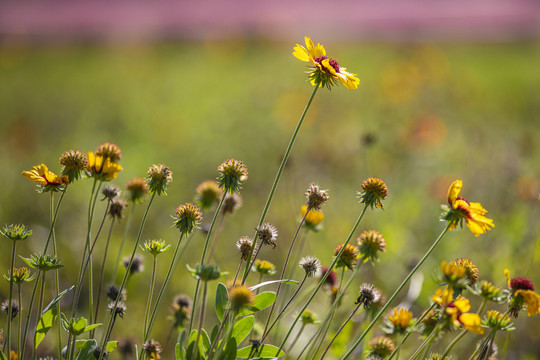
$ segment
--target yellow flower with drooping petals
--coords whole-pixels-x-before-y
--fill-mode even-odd
[[[470,202],[464,198],[458,196],[462,187],[462,180],[456,180],[451,185],[448,191],[448,202],[451,208],[443,215],[442,219],[448,221],[450,226],[449,230],[454,229],[456,225],[461,225],[463,220],[465,220],[465,222],[470,231],[476,236],[488,232],[494,225],[493,220],[484,216],[487,212],[480,203]]]
[[[301,208],[301,216],[306,218],[304,220],[304,224],[309,228],[315,230],[316,226],[320,224],[324,219],[324,214],[318,210],[312,209],[308,212],[307,212],[307,205],[303,205]]]
[[[48,168],[44,163],[39,165],[33,166],[31,170],[22,172],[23,176],[30,180],[38,183],[42,186],[41,191],[56,191],[61,189],[68,185],[69,181],[67,176],[59,176],[52,172],[48,170]]]
[[[92,152],[87,152],[88,162],[87,169],[90,173],[90,175],[95,177],[101,180],[112,180],[116,178],[118,173],[122,170],[122,166],[115,162],[112,162],[109,157],[105,157],[101,155],[97,155]]]
[[[510,280],[510,274],[508,269],[505,269],[504,273],[507,278],[507,284],[512,290],[512,298],[510,302],[510,314],[515,317],[517,317],[517,315],[524,305],[527,305],[527,315],[531,317],[540,314],[540,295],[536,293],[534,285],[530,279],[522,277],[517,277]]]
[[[432,300],[444,309],[445,318],[456,327],[462,327],[471,332],[479,334],[483,334],[484,330],[481,326],[481,319],[479,315],[474,313],[469,313],[471,306],[469,300],[460,295],[455,299],[453,298],[454,292],[452,289],[438,289],[436,293],[432,298]]]
[[[310,62],[313,66],[309,76],[312,85],[321,87],[325,86],[329,89],[339,81],[350,90],[356,89],[360,81],[355,75],[346,71],[346,68],[340,66],[337,61],[327,56],[324,47],[320,44],[315,45],[309,37],[305,37],[306,47],[298,44],[294,47],[293,55],[298,59],[305,62]]]

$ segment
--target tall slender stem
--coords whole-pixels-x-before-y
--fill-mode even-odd
[[[100,274],[100,278],[98,286],[98,290],[96,303],[94,319],[94,323],[96,323],[99,315],[99,311],[100,301],[102,291],[104,276],[104,272],[106,264],[108,249],[113,228],[115,221],[114,216],[111,221],[105,248],[101,267]],[[93,329],[91,333],[91,338],[93,338],[95,332]]]
[[[22,318],[21,314],[19,314],[18,321],[18,334],[17,341],[18,345],[17,350],[17,355],[20,355],[21,353],[21,334],[22,322]],[[18,284],[18,297],[19,305],[22,309],[22,299],[21,288],[21,284]]]
[[[338,330],[326,348],[322,355],[320,359],[321,360],[323,359],[330,348],[332,344],[339,335],[344,328],[351,319],[355,314],[359,308],[362,304],[360,301],[358,304],[350,315],[347,319]]]
[[[22,342],[23,344],[20,356],[21,359],[24,359],[24,356],[26,347],[26,343],[31,316],[35,297],[39,283],[40,277],[43,275],[41,271],[38,271],[38,273],[36,277],[31,297],[28,308],[23,335],[23,340]]]
[[[218,240],[222,230],[225,217],[225,216],[224,212],[221,216],[220,222],[219,223],[217,231],[216,229],[216,234],[212,242],[212,245],[208,254],[208,258],[211,259],[212,259]]]
[[[45,288],[45,278],[46,280],[45,272],[43,272],[42,277],[41,287],[40,292],[41,290],[37,314],[36,324],[36,328],[41,316],[41,314],[43,307]],[[33,359],[35,360],[36,358],[37,353],[36,352],[37,332],[34,332],[34,342],[32,358]]]
[[[258,226],[259,227],[263,224],[276,190],[283,171],[290,155],[292,149],[301,127],[317,91],[320,86],[316,85],[301,115],[298,123],[294,131],[287,147],[281,163],[279,167],[268,197],[259,221]],[[249,274],[250,270],[250,262],[247,262],[243,277],[242,284],[244,284]],[[251,258],[252,254],[257,241],[257,234],[255,234],[253,242],[253,247],[249,257],[247,258]]]
[[[302,323],[301,327],[300,327],[299,331],[291,343],[287,351],[287,354],[291,353],[290,352],[297,342],[298,341],[306,326],[306,323]]]
[[[51,191],[50,204],[50,220],[52,232],[53,248],[54,257],[57,258],[58,255],[57,250],[57,246],[54,228],[53,224],[54,218],[54,192]],[[57,348],[59,359],[61,359],[62,345],[61,338],[62,334],[61,323],[62,322],[58,321],[57,326],[57,333],[58,339],[57,344]],[[59,268],[54,269],[55,279],[55,296],[58,296],[60,291],[59,278]],[[57,304],[58,314],[61,314],[61,306],[59,301]]]
[[[113,284],[116,283],[116,278],[122,255],[122,253],[130,227],[132,220],[134,212],[135,207],[135,203],[132,203],[132,205],[127,217],[126,226],[123,233],[121,242],[113,270],[111,281]]]
[[[9,283],[9,298],[8,307],[7,332],[7,342],[3,344],[5,349],[7,343],[7,351],[9,355],[11,348],[11,324],[12,320],[13,296],[13,281],[14,261],[16,250],[16,240],[12,240],[12,251],[10,264]]]
[[[208,285],[207,281],[204,281],[203,288],[203,296],[202,300],[201,309],[198,326],[197,335],[195,343],[195,358],[197,358],[198,349],[198,345],[200,340],[201,331],[203,322],[204,322],[204,317],[206,305],[207,291]]]
[[[387,302],[372,321],[366,329],[353,345],[349,351],[345,354],[342,360],[349,358],[353,352],[359,345],[368,333],[378,320],[384,313],[398,294],[425,261],[431,254],[449,229],[451,225],[447,225],[440,235],[418,263],[403,281]]]
[[[420,354],[421,354],[428,344],[431,344],[434,339],[434,337],[437,332],[437,330],[435,330],[430,333],[430,334],[424,341],[417,349],[410,358],[410,360],[412,360],[418,358]]]
[[[150,308],[152,300],[153,292],[154,288],[156,271],[157,263],[157,255],[153,255],[153,262],[151,279],[148,298],[144,317],[143,338],[144,340],[144,337],[148,324],[150,312]],[[146,340],[142,342],[144,343]]]
[[[338,260],[341,256],[346,246],[350,241],[354,234],[367,209],[367,205],[364,206],[359,216],[349,234],[340,251],[336,256],[326,272],[322,277],[320,281],[307,301],[299,312],[289,329],[286,335],[282,341],[276,353],[276,357],[279,354],[288,339],[291,334],[294,327],[299,320],[302,314],[314,298],[317,293],[324,283],[326,279],[336,264]]]

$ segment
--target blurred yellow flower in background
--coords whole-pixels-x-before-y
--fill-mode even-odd
[[[48,168],[45,164],[41,164],[36,166],[33,166],[31,170],[22,172],[23,176],[32,181],[37,182],[44,187],[47,187],[52,190],[52,188],[57,188],[61,186],[68,185],[69,181],[67,176],[59,176],[52,172],[48,170]]]

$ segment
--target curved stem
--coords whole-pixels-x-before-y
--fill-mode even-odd
[[[279,167],[268,197],[259,221],[258,226],[259,227],[263,224],[273,198],[284,168],[287,161],[289,157],[294,144],[304,120],[306,115],[317,92],[319,86],[315,86],[312,93],[301,115],[298,123],[294,131],[287,147],[281,163]],[[249,262],[247,262],[243,277],[242,284],[244,284],[249,274],[250,270],[250,266]],[[257,241],[257,234],[255,234],[253,242],[253,247],[249,257],[247,258],[251,258],[255,246]]]
[[[353,236],[355,232],[367,209],[367,205],[364,206],[356,222],[350,232],[339,253],[338,253],[329,267],[328,271],[323,276],[307,301],[299,312],[289,329],[285,337],[282,341],[276,353],[276,357],[282,349],[290,335],[294,327],[299,320],[302,314],[314,298],[317,293],[324,283],[326,279],[336,264],[342,253]]]
[[[416,272],[419,268],[431,254],[449,229],[450,225],[447,225],[440,235],[418,263],[414,268],[407,276],[401,284],[389,299],[383,308],[379,312],[359,338],[353,345],[349,351],[341,358],[344,360],[350,357],[353,352],[359,345],[368,333],[378,320],[384,313],[398,294],[410,279]]]

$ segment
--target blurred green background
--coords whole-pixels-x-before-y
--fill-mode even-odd
[[[259,256],[274,262],[279,269],[297,225],[306,187],[314,181],[330,192],[322,231],[309,235],[305,255],[317,255],[325,265],[331,261],[334,248],[345,239],[361,209],[355,194],[364,178],[377,175],[387,183],[390,191],[384,210],[369,211],[358,230],[376,229],[386,237],[387,251],[374,268],[366,264],[355,283],[372,282],[389,295],[400,282],[411,263],[420,258],[445,225],[438,220],[449,184],[456,179],[463,179],[463,197],[483,203],[496,228],[476,239],[467,229],[450,232],[422,269],[425,278],[421,294],[412,309],[418,317],[438,285],[433,279],[441,261],[467,257],[480,268],[480,277],[504,287],[503,269],[509,268],[513,276],[527,276],[540,285],[539,262],[540,127],[539,122],[540,46],[537,42],[460,44],[454,43],[388,44],[349,42],[323,42],[328,53],[361,79],[359,89],[351,92],[342,87],[319,91],[300,134],[267,218],[279,231],[279,246],[274,250],[265,247]],[[20,173],[42,162],[59,173],[59,154],[72,148],[90,152],[107,140],[121,147],[123,172],[112,183],[124,188],[130,177],[145,176],[149,165],[163,163],[172,168],[174,180],[167,193],[154,202],[142,239],[161,238],[172,244],[179,238],[170,218],[178,205],[193,200],[196,186],[204,180],[217,178],[217,165],[231,157],[245,161],[250,175],[242,191],[243,206],[224,223],[214,262],[234,275],[239,257],[234,244],[241,235],[252,235],[288,140],[312,89],[305,76],[306,66],[291,55],[294,43],[248,40],[227,41],[193,41],[106,45],[3,46],[0,50],[0,184],[0,223],[27,223],[34,231],[33,237],[18,246],[22,255],[41,250],[48,230],[49,195],[36,193],[35,186]],[[66,266],[61,279],[64,288],[73,283],[82,252],[86,227],[85,223],[91,180],[70,184],[57,226],[60,256]],[[192,294],[195,282],[185,271],[186,262],[193,267],[200,257],[205,236],[197,233],[178,267],[152,336],[164,343],[172,323],[167,321],[168,305],[176,293]],[[112,337],[140,339],[139,329],[149,285],[151,257],[145,255],[146,271],[133,277],[129,285],[126,319],[118,321]],[[540,356],[540,328],[537,318],[530,319],[523,312],[509,338],[507,359],[534,359]],[[126,221],[114,229],[107,272],[109,278]],[[138,206],[128,242],[132,245],[145,204]],[[347,315],[356,296],[356,285],[345,300],[339,318]],[[4,274],[9,262],[8,241],[0,257],[0,271]],[[329,301],[323,293],[313,310],[322,316]],[[165,274],[172,251],[159,258],[159,274]],[[472,335],[458,347],[468,355],[477,337]],[[102,257],[105,237],[100,238],[95,257]],[[207,328],[216,323],[215,313],[208,311]],[[100,202],[95,214],[100,219],[106,202]],[[2,300],[8,296],[6,282],[0,288]],[[501,350],[506,338],[502,335],[496,339]],[[203,225],[209,222],[212,214],[205,214]],[[410,340],[408,350],[417,344]]]

